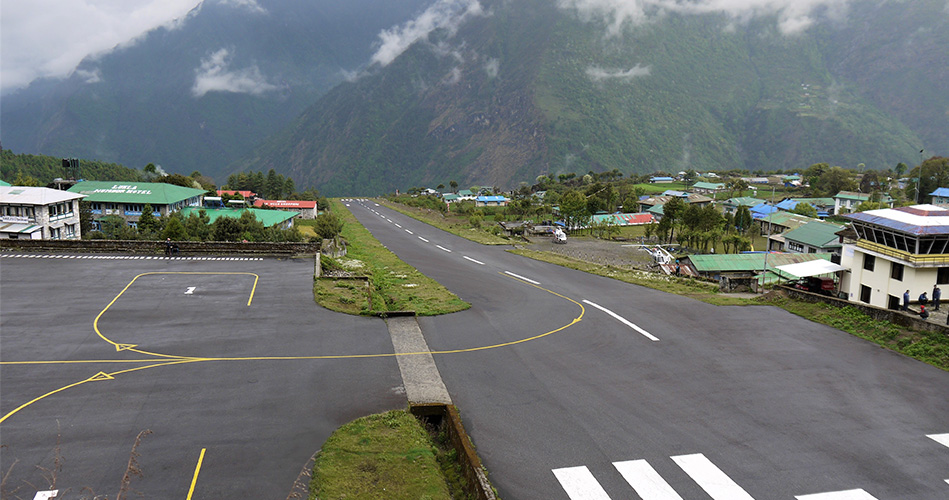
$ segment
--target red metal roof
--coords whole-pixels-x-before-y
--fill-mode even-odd
[[[254,207],[260,207],[266,205],[272,208],[284,208],[307,209],[316,209],[316,201],[308,200],[267,200],[257,199],[254,203]]]
[[[235,195],[239,195],[245,198],[255,197],[257,194],[251,191],[247,190],[236,191],[232,190],[217,190],[218,197],[225,194],[233,196]]]

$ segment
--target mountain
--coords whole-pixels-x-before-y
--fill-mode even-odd
[[[111,161],[139,168],[148,163],[159,164],[168,171],[189,174],[195,170],[218,177],[223,167],[250,151],[255,144],[285,126],[326,91],[366,65],[381,30],[403,22],[422,10],[428,0],[256,0],[205,0],[181,20],[149,32],[102,55],[88,56],[66,80],[37,80],[24,89],[3,96],[0,123],[3,147],[21,153],[35,153]]]
[[[827,7],[808,12],[809,17],[789,18],[788,11],[690,12],[686,2],[665,3],[680,9],[660,11],[648,2],[561,0],[455,0],[468,6],[460,20],[432,30],[386,64],[376,64],[359,79],[333,88],[287,127],[230,167],[230,171],[274,169],[327,194],[371,194],[449,182],[510,187],[539,175],[616,169],[627,174],[692,169],[798,170],[820,161],[848,167],[891,168],[899,162],[917,164],[921,148],[931,155],[949,152],[949,10],[943,0],[854,0],[846,13]],[[804,29],[794,29],[794,22],[810,22]]]

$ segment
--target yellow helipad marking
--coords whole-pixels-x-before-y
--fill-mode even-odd
[[[100,371],[100,372],[93,376],[86,380],[89,381],[113,380],[114,380],[114,377],[110,375]]]
[[[239,275],[254,275],[255,280],[247,305],[251,303],[260,276],[251,273],[184,272],[151,272],[138,275],[96,316],[93,325],[98,336],[115,347],[117,351],[128,351],[164,359],[156,363],[157,359],[105,360],[23,361],[9,362],[0,362],[1,365],[104,363],[153,363],[146,365],[108,373],[100,372],[89,378],[51,391],[20,406],[0,418],[0,423],[29,405],[62,391],[93,381],[112,380],[118,375],[152,368],[199,362],[317,360],[378,358],[402,356],[467,353],[507,347],[539,339],[564,330],[581,321],[585,313],[585,308],[581,303],[568,297],[538,285],[500,273],[501,275],[541,290],[573,303],[580,308],[580,314],[569,323],[560,327],[541,334],[513,341],[477,347],[449,350],[403,353],[353,354],[302,356],[260,356],[238,357],[194,357],[165,354],[136,349],[137,345],[117,343],[103,335],[98,327],[98,321],[103,315],[131,286],[139,277],[158,274]]]

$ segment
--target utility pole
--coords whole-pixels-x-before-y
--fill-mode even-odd
[[[919,204],[920,193],[921,187],[921,180],[923,168],[923,164],[924,148],[919,151],[920,155],[920,162],[918,175],[918,179],[916,189],[916,204]]]
[[[762,278],[762,290],[766,281],[768,265],[768,258],[770,251],[769,249],[770,245],[770,235],[772,227],[771,224],[771,217],[773,213],[774,205],[775,186],[772,186],[771,206],[768,215],[768,235],[765,242],[765,251],[764,266]]]

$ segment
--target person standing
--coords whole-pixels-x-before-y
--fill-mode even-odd
[[[903,295],[903,303],[902,310],[904,311],[908,311],[909,309],[910,297],[910,292],[911,291],[907,290],[906,291]]]
[[[939,310],[941,295],[941,290],[938,285],[934,285],[932,295],[932,303],[934,312]]]

